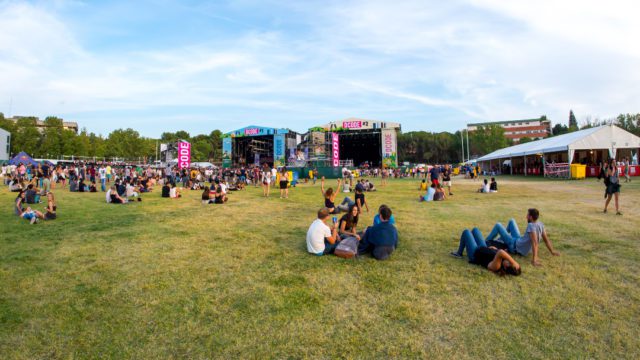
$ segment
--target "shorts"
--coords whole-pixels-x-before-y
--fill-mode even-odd
[[[451,187],[452,182],[449,180],[450,181],[445,181],[443,182],[443,186],[447,187]]]
[[[439,181],[438,179],[434,179],[433,178],[432,183],[436,185],[436,186],[439,185]]]
[[[56,213],[47,212],[44,216],[45,220],[53,220],[57,218]]]
[[[284,180],[285,181],[280,181],[279,186],[280,184],[280,189],[282,190],[287,189],[288,185],[288,181]]]
[[[34,212],[30,212],[28,213],[24,213],[23,216],[24,219],[29,220],[30,220],[37,216],[36,215]]]

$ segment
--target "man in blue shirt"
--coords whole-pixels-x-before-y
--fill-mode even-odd
[[[397,248],[398,242],[398,238],[397,229],[388,221],[391,219],[392,213],[391,208],[382,205],[379,211],[380,219],[380,223],[367,229],[360,242],[358,248],[358,254],[360,255],[371,252],[374,258],[378,260],[383,260],[388,259],[393,251]]]

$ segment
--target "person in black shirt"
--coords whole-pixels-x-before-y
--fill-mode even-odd
[[[451,191],[451,170],[449,165],[445,165],[444,169],[442,172],[443,186],[446,186],[448,189],[448,193],[449,195],[453,195]]]
[[[496,179],[492,177],[491,179],[490,186],[490,192],[496,192],[498,191]]]
[[[359,210],[356,205],[352,205],[349,210],[347,214],[343,215],[339,222],[339,233],[342,238],[350,237],[354,237],[359,241],[362,235],[357,232],[357,226],[359,218]]]
[[[459,248],[456,252],[452,252],[451,255],[457,258],[461,258],[466,247],[469,262],[475,264],[485,267],[490,271],[502,275],[508,274],[518,276],[521,272],[521,267],[506,251],[497,249],[496,247],[488,247],[481,233],[477,227],[470,231],[466,228],[461,235]]]
[[[364,207],[365,207],[367,212],[369,212],[369,208],[365,198],[364,191],[364,186],[359,186],[361,187],[356,186],[355,193],[355,202],[358,208],[360,213],[362,213],[363,206]],[[361,185],[361,183],[357,184]]]

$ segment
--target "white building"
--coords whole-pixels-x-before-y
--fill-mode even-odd
[[[9,132],[5,130],[0,128],[0,161],[10,160],[9,159],[10,144],[11,136]]]

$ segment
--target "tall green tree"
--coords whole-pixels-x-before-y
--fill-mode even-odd
[[[569,119],[569,131],[572,132],[578,130],[578,125],[577,120],[572,110],[570,110]]]

